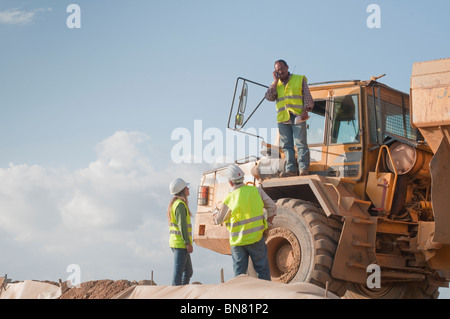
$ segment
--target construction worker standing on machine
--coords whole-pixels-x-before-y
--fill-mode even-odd
[[[191,214],[188,207],[189,185],[182,178],[178,178],[170,183],[169,187],[170,193],[174,196],[170,202],[167,213],[170,233],[169,244],[174,254],[174,268],[172,285],[188,285],[191,277],[192,277],[193,271],[190,255],[193,251],[192,240],[192,233]]]
[[[267,256],[267,248],[263,234],[264,230],[268,228],[267,221],[271,223],[276,214],[276,208],[275,204],[272,200],[262,189],[244,184],[244,173],[238,166],[232,165],[227,168],[226,175],[229,183],[232,188],[231,192],[225,198],[221,207],[213,212],[214,221],[217,225],[224,222],[230,234],[230,242],[234,273],[236,276],[247,273],[249,255],[252,261],[253,266],[258,275],[258,279],[271,280],[269,266]],[[264,207],[267,211],[268,217],[266,221],[263,211]]]
[[[280,137],[280,143],[286,159],[285,172],[280,173],[280,177],[285,177],[309,174],[310,157],[309,148],[307,142],[307,132],[306,121],[308,118],[308,113],[314,108],[314,102],[308,87],[306,77],[302,75],[295,75],[290,73],[287,63],[283,60],[279,60],[275,62],[275,69],[273,73],[274,80],[266,92],[265,98],[270,101],[276,101],[277,117],[277,121]],[[296,166],[294,144],[297,148],[298,158],[298,167]]]

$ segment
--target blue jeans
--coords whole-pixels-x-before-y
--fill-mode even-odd
[[[298,162],[298,170],[304,169],[307,170],[309,169],[310,161],[310,155],[309,148],[307,142],[307,129],[306,122],[298,124],[286,124],[278,123],[278,127],[280,136],[280,145],[283,151],[285,156],[286,163],[285,170],[291,172],[291,171],[296,172],[297,168],[295,157],[294,143],[297,148]],[[291,114],[291,123],[294,123],[295,119],[295,115]]]
[[[231,246],[231,252],[233,263],[233,268],[235,276],[238,276],[242,274],[246,274],[248,267],[249,255],[252,261],[253,266],[258,275],[258,279],[271,280],[270,273],[269,265],[267,257],[267,247],[265,243],[264,236],[257,242],[249,245],[239,246]]]
[[[185,285],[189,284],[190,279],[193,274],[193,270],[190,255],[187,251],[187,249],[179,248],[171,248],[174,253],[174,267],[172,285],[175,286],[181,285]]]

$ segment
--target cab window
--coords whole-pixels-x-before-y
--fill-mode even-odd
[[[358,94],[352,95],[340,96],[334,97],[331,133],[331,144],[359,143],[359,135]]]
[[[310,118],[308,121],[307,132],[307,136],[308,144],[324,144],[325,117],[326,104],[326,100],[314,100],[314,106],[313,110],[309,114]]]

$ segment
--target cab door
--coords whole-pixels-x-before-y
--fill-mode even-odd
[[[363,151],[361,123],[361,90],[359,86],[351,86],[353,87],[330,89],[329,92],[328,114],[326,143],[327,147],[327,158],[328,176],[346,178],[354,180],[359,180],[362,175],[362,169]]]
[[[327,118],[329,118],[328,112],[330,99],[329,100],[328,90],[319,88],[310,87],[311,94],[314,100],[314,108],[309,114],[310,118],[307,122],[307,138],[310,155],[310,166],[309,168],[310,174],[326,175],[328,174],[327,159],[328,148],[327,141]]]

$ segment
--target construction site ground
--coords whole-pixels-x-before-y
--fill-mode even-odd
[[[27,280],[20,282],[14,282],[4,285],[1,291],[0,299],[339,299],[336,295],[314,285],[306,283],[297,283],[287,284],[262,280],[243,275],[220,284],[214,285],[193,284],[182,286],[165,286],[151,285],[151,281],[105,280],[99,280],[83,282],[78,287],[67,288],[56,282]]]

